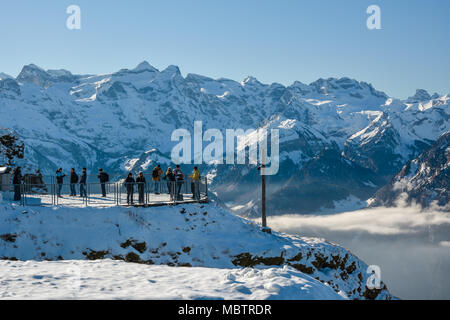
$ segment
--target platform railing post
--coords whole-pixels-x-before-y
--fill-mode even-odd
[[[52,200],[52,205],[55,206],[56,204],[56,197],[55,192],[56,194],[56,188],[55,188],[53,176],[51,178],[51,184]]]
[[[51,181],[50,179],[51,184],[52,196],[52,205],[56,206],[55,191],[56,193],[54,182],[53,176],[51,176]]]
[[[205,181],[205,193],[207,203],[209,201],[208,198],[208,181],[206,177],[204,177]]]
[[[177,202],[178,193],[177,195],[178,184],[178,181],[176,180],[172,182],[173,188],[173,199],[175,206]]]
[[[25,206],[25,191],[24,184],[21,184],[21,190],[22,196],[21,198],[22,206]]]

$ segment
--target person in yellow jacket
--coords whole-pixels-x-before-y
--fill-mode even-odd
[[[197,166],[195,166],[193,170],[193,174],[192,174],[188,177],[192,179],[191,183],[191,187],[193,195],[193,199],[197,200],[198,202],[200,199],[200,191],[199,187],[200,183],[200,173]]]
[[[154,187],[154,193],[156,194],[160,194],[160,189],[161,177],[163,174],[163,172],[160,165],[159,164],[153,169],[152,174],[152,179]]]

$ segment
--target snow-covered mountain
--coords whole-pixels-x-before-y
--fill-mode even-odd
[[[0,260],[27,261],[22,263],[5,262],[0,264],[0,280],[5,280],[0,291],[0,295],[21,294],[28,298],[33,295],[23,290],[43,292],[45,298],[62,292],[58,290],[48,291],[46,284],[51,280],[59,288],[68,275],[63,271],[75,264],[79,269],[92,267],[99,271],[89,270],[83,282],[90,290],[83,290],[82,294],[100,297],[124,296],[129,299],[133,297],[174,298],[174,292],[183,292],[186,298],[198,298],[216,290],[209,298],[218,297],[248,299],[264,298],[301,299],[394,299],[382,282],[379,289],[366,287],[370,276],[367,265],[346,249],[322,239],[293,236],[276,232],[269,234],[262,231],[259,225],[234,215],[215,204],[197,204],[148,208],[126,208],[120,207],[104,208],[66,207],[49,208],[41,207],[22,207],[0,202]],[[22,283],[10,279],[19,273],[21,277],[42,276],[36,290],[35,281]],[[114,290],[108,294],[97,291],[102,287],[109,286],[111,281],[117,281]],[[150,287],[137,284],[139,279],[147,283],[156,277],[159,284]],[[115,260],[95,264],[81,263],[85,260],[100,260],[104,259]],[[40,270],[47,270],[43,276],[37,270],[30,274],[32,264]],[[132,264],[128,266],[117,262],[142,263],[141,268]],[[169,283],[175,283],[172,292],[165,287]],[[192,289],[193,282],[188,286],[187,279],[195,282],[196,289]],[[215,284],[198,279],[205,276]],[[99,278],[107,282],[97,287]],[[122,286],[126,290],[133,288],[135,292],[119,290]],[[171,271],[162,266],[178,267]],[[31,261],[53,261],[37,264]],[[124,272],[117,275],[113,276],[113,271]]]
[[[26,144],[26,159],[49,175],[58,167],[68,168],[86,166],[91,172],[101,167],[111,172],[122,172],[126,170],[147,170],[156,162],[170,164],[170,152],[175,143],[169,141],[173,129],[184,128],[192,131],[194,120],[203,121],[204,130],[210,128],[224,129],[275,128],[280,130],[280,170],[277,176],[270,177],[269,194],[273,209],[271,213],[314,212],[349,199],[364,201],[369,198],[398,172],[408,160],[415,158],[444,132],[449,130],[449,96],[429,95],[425,90],[418,90],[414,96],[403,101],[389,97],[369,84],[347,78],[320,79],[308,85],[298,81],[287,87],[280,84],[263,84],[251,76],[240,82],[227,79],[215,79],[193,74],[183,77],[178,67],[170,66],[160,72],[145,61],[133,69],[123,69],[115,73],[99,75],[75,75],[66,70],[44,70],[33,64],[25,66],[17,78],[0,77],[0,127],[7,127],[17,132]],[[202,166],[202,172],[213,178],[212,187],[218,197],[239,213],[250,214],[258,209],[259,193],[254,186],[259,180],[255,168],[251,166],[219,166]],[[351,181],[344,179],[342,172],[351,177]],[[334,150],[333,155],[323,150]],[[288,197],[289,201],[277,201]]]
[[[433,202],[440,206],[446,206],[450,211],[450,195],[449,191],[450,175],[450,132],[446,132],[428,149],[422,153],[416,158],[408,162],[389,184],[384,187],[377,192],[372,202],[372,205],[379,205],[390,206],[394,205],[396,200],[403,194],[406,196],[406,201],[410,202],[414,201],[425,207],[429,206]]]

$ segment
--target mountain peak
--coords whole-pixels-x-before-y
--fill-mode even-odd
[[[53,82],[70,82],[75,80],[77,78],[69,71],[64,69],[52,70],[45,70],[34,64],[30,64],[24,66],[17,78],[17,81],[34,83],[34,84],[45,87],[49,86]]]
[[[151,65],[146,61],[143,61],[137,65],[138,66],[134,68],[133,71],[150,71],[154,72],[155,71],[159,71]]]
[[[408,98],[406,102],[415,103],[432,100],[430,95],[426,90],[422,89],[417,89],[415,95]]]
[[[431,97],[431,99],[438,99],[440,96],[436,91]]]
[[[38,66],[32,63],[29,64],[24,66],[24,68],[32,69],[36,70],[45,71],[45,70]]]
[[[28,82],[33,83],[40,86],[44,86],[48,85],[48,83],[51,77],[45,70],[41,68],[34,64],[28,64],[30,65],[25,65],[20,73],[17,77],[17,81],[24,82]]]
[[[369,95],[378,98],[383,99],[387,99],[388,97],[384,92],[375,90],[373,86],[369,83],[362,81],[360,81],[346,77],[335,78],[331,77],[326,79],[321,78],[313,82],[309,86],[316,89],[314,90],[321,94],[326,94],[333,93],[337,92],[346,93],[355,98],[361,99],[365,96]]]
[[[263,84],[254,77],[252,76],[248,76],[240,83],[244,86],[249,85],[261,85]]]
[[[163,73],[173,75],[181,75],[181,73],[179,67],[174,65],[171,65],[169,66],[161,72]]]
[[[13,77],[5,73],[1,72],[0,73],[0,80],[10,79],[14,78]]]

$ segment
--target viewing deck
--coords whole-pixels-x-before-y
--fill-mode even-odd
[[[103,183],[106,194],[104,197],[102,193],[102,184],[98,183],[86,183],[86,196],[80,196],[80,184],[73,185],[77,196],[71,196],[71,188],[70,184],[54,184],[56,183],[34,185],[28,184],[22,184],[16,187],[20,188],[21,199],[18,201],[14,201],[14,185],[2,185],[0,189],[3,200],[14,202],[24,206],[61,206],[78,207],[82,206],[91,207],[105,207],[118,206],[149,207],[181,204],[186,203],[208,203],[208,186],[206,178],[203,178],[196,183],[189,179],[183,181],[169,182],[164,181],[158,184],[151,181],[141,185],[133,184],[132,201],[128,201],[128,186],[122,182]],[[198,188],[197,194],[197,198],[194,197],[195,188]],[[139,190],[141,190],[142,199],[139,199]]]

